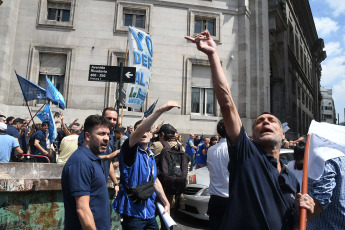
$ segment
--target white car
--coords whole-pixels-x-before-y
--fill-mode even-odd
[[[207,168],[208,167],[204,167],[190,172],[190,176],[195,175],[196,182],[193,182],[196,184],[188,184],[186,189],[183,195],[183,199],[179,211],[199,219],[205,220],[209,220],[209,217],[207,213],[210,196],[208,193],[209,181],[209,172]],[[293,159],[293,149],[280,149],[280,159],[286,164]]]

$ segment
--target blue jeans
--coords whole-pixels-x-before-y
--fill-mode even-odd
[[[192,155],[186,154],[188,158],[188,162],[191,162],[191,165],[189,171],[192,171],[194,167],[195,163],[195,160],[194,155]]]
[[[157,222],[155,218],[149,219],[142,219],[130,216],[124,215],[122,215],[123,220],[121,224],[123,230],[134,230],[132,229],[141,230],[158,230],[158,226]]]

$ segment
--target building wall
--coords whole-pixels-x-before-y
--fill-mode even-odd
[[[169,100],[176,100],[182,105],[181,110],[171,110],[159,120],[174,125],[180,133],[204,133],[208,135],[216,134],[216,123],[221,117],[219,106],[215,106],[214,116],[207,116],[191,113],[191,105],[192,69],[199,66],[209,68],[207,56],[196,50],[195,45],[185,40],[184,36],[193,35],[194,17],[196,15],[216,18],[218,29],[215,37],[224,71],[230,84],[232,93],[244,125],[250,135],[253,119],[262,112],[269,110],[270,104],[268,5],[267,0],[211,1],[198,0],[186,1],[144,1],[140,0],[122,1],[68,0],[73,6],[71,13],[72,22],[58,26],[46,21],[47,0],[21,0],[16,1],[5,1],[0,8],[1,22],[2,29],[0,35],[6,37],[6,41],[0,49],[0,56],[5,58],[0,62],[1,92],[0,98],[1,114],[28,117],[21,91],[13,70],[14,69],[22,76],[37,84],[39,79],[40,53],[66,54],[66,67],[64,92],[67,108],[64,112],[67,122],[72,122],[76,116],[82,122],[88,114],[99,113],[105,106],[114,106],[115,100],[116,83],[88,82],[89,64],[118,65],[118,60],[125,57],[127,37],[127,33],[121,25],[122,15],[121,10],[123,6],[144,7],[149,13],[149,17],[147,30],[154,43],[154,52],[151,84],[143,110],[146,110],[159,96],[158,107]],[[124,111],[124,124],[129,126],[144,115],[139,112]],[[36,102],[29,102],[30,106],[35,113],[42,106]],[[53,107],[54,112],[60,109]]]
[[[336,114],[333,97],[332,96],[332,89],[330,88],[321,87],[321,94],[322,98],[321,103],[321,120],[322,122],[326,122],[332,124],[336,124],[337,118],[336,119]]]

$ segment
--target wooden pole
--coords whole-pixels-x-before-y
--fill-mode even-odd
[[[304,156],[303,170],[302,189],[302,194],[307,194],[308,192],[308,166],[309,154],[309,150],[311,135],[313,134],[308,134],[307,139]],[[300,223],[299,230],[304,230],[306,229],[307,215],[307,211],[305,208],[301,208],[300,217]]]
[[[35,114],[30,121],[29,124],[31,121],[32,119],[33,121],[33,119],[42,109],[49,101],[48,99],[46,102],[46,103],[41,106],[41,107]]]

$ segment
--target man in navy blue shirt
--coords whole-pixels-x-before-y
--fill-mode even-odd
[[[108,195],[107,184],[104,178],[104,171],[102,165],[102,159],[98,156],[104,153],[108,146],[110,131],[110,122],[105,118],[98,115],[91,115],[85,120],[84,127],[84,141],[71,156],[66,163],[63,170],[61,179],[65,212],[65,230],[86,229],[91,229],[106,230],[110,229],[110,218],[109,199]]]
[[[20,145],[20,139],[22,138],[23,134],[23,133],[21,130],[24,124],[24,120],[20,118],[17,118],[12,121],[11,125],[8,125],[7,128],[6,134],[7,134],[15,138],[18,142]],[[15,160],[17,153],[16,151],[12,151],[11,156],[11,161],[15,161]]]
[[[46,132],[48,131],[49,125],[46,121],[41,124],[41,128],[34,133],[31,137],[30,145],[31,153],[31,154],[38,155],[48,156],[49,154],[47,147],[47,139]]]
[[[294,203],[296,199],[296,209],[303,208],[307,209],[310,215],[313,213],[315,204],[311,197],[307,194],[297,194],[299,187],[298,181],[292,173],[286,169],[285,165],[279,160],[280,146],[285,136],[281,128],[280,121],[274,115],[266,113],[260,115],[255,121],[253,127],[253,142],[249,140],[244,129],[238,112],[232,97],[231,92],[222,68],[216,45],[208,31],[204,31],[194,38],[186,36],[186,39],[196,44],[198,49],[207,55],[210,63],[212,74],[213,84],[215,93],[220,106],[227,134],[228,150],[230,159],[229,170],[230,175],[229,184],[229,200],[222,224],[221,229],[291,229],[298,223],[295,223],[295,210]]]

